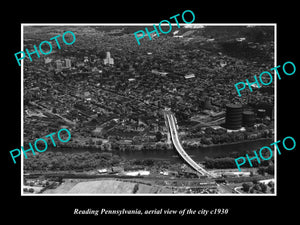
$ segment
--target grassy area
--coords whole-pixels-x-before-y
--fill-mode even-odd
[[[80,182],[80,180],[78,179],[65,179],[67,180],[63,180],[65,181],[55,189],[48,189],[43,192],[43,194],[64,194],[69,192],[69,190],[71,190],[74,186]]]
[[[97,179],[93,180],[77,179],[66,179],[60,186],[55,189],[50,189],[45,191],[44,194],[131,194],[135,193],[139,194],[148,193],[146,194],[157,193],[172,193],[171,190],[167,189],[163,187],[143,184],[134,182],[130,182],[122,181],[114,179],[100,179],[102,180]]]
[[[235,183],[250,182],[262,180],[272,179],[275,177],[272,175],[264,175],[266,176],[258,175],[254,175],[256,176],[248,177],[230,177],[226,178],[226,181],[229,183]]]
[[[132,193],[132,192],[134,185],[133,183],[124,183],[119,181],[111,180],[102,180],[98,181],[95,181],[81,182],[75,185],[69,192],[71,194],[106,194],[110,193],[112,194],[123,193],[127,194]]]

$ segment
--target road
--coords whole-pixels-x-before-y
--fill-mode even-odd
[[[31,104],[38,107],[44,111],[45,111],[50,114],[54,116],[56,116],[60,118],[66,122],[72,125],[76,125],[76,123],[56,113],[54,113],[50,110],[48,109],[44,106],[42,106],[34,102],[30,102],[30,104]]]
[[[175,118],[173,114],[171,112],[167,111],[165,113],[165,117],[167,121],[168,127],[169,125],[169,130],[171,135],[172,141],[176,149],[181,156],[190,166],[201,174],[203,175],[207,175],[209,177],[214,177],[213,175],[208,172],[194,161],[184,150],[179,140],[176,125]]]

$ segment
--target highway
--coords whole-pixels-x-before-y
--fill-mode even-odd
[[[215,177],[212,175],[194,161],[184,150],[179,140],[176,125],[175,119],[174,115],[170,112],[169,111],[165,111],[165,115],[171,136],[172,141],[176,149],[181,156],[190,166],[201,174],[203,175],[207,175],[209,177]]]

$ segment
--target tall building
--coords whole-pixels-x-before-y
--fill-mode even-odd
[[[112,57],[111,59],[110,52],[107,52],[106,54],[106,58],[104,60],[104,64],[107,65],[107,64],[110,65],[114,65],[114,60]]]
[[[66,63],[66,67],[69,68],[71,68],[71,60],[69,59],[65,59]]]
[[[62,62],[59,60],[57,60],[56,63],[56,69],[58,70],[62,70]]]
[[[236,130],[241,128],[242,126],[242,120],[243,116],[242,115],[243,109],[241,104],[227,104],[226,107],[226,128],[232,130]]]

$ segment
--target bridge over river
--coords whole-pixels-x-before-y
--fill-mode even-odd
[[[172,112],[167,110],[165,111],[164,112],[164,117],[171,136],[172,141],[177,151],[184,160],[194,169],[198,172],[203,175],[207,175],[209,177],[214,177],[214,175],[213,175],[208,172],[191,158],[185,151],[182,146],[179,140],[177,129],[177,126],[176,119]]]

